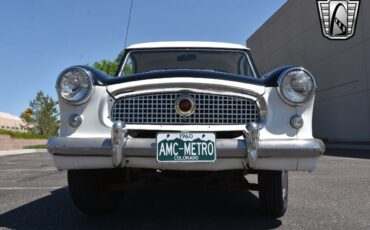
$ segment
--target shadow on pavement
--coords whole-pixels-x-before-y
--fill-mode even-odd
[[[364,150],[352,150],[334,149],[327,149],[324,154],[324,155],[329,156],[342,157],[353,158],[366,159],[370,159],[370,151]]]
[[[264,217],[260,213],[258,199],[254,194],[246,190],[230,189],[175,188],[157,189],[148,188],[134,189],[127,192],[123,203],[117,211],[109,216],[95,217],[89,217],[82,214],[73,206],[67,187],[53,191],[50,195],[16,208],[0,216],[0,228],[5,227],[13,229],[116,229],[220,229],[267,229],[276,228],[281,225],[281,220]]]

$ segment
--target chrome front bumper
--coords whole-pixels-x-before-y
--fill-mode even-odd
[[[298,164],[300,159],[316,159],[324,153],[325,147],[322,141],[318,139],[300,140],[302,139],[265,140],[259,138],[259,126],[255,123],[250,123],[244,131],[245,139],[216,139],[217,157],[218,160],[234,159],[242,160],[244,168],[261,169],[269,169],[274,170],[284,167],[284,161],[289,162],[290,166],[286,168],[291,170]],[[62,157],[108,157],[112,159],[112,165],[115,167],[123,167],[130,166],[126,160],[131,158],[140,159],[150,159],[150,165],[145,167],[160,168],[166,168],[162,164],[155,162],[156,156],[156,138],[132,138],[127,135],[127,131],[124,124],[117,122],[113,125],[111,138],[82,138],[60,137],[53,138],[48,141],[48,150],[53,156]],[[312,166],[302,167],[302,170],[308,171],[313,170]],[[135,167],[140,167],[140,164],[135,164]],[[295,170],[301,169],[298,165]],[[170,168],[177,168],[172,165]],[[276,163],[274,168],[274,159]],[[304,162],[300,164],[308,164]]]

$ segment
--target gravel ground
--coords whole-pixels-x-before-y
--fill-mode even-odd
[[[0,157],[0,229],[141,229],[269,229],[273,228],[288,229],[370,229],[370,160],[362,154],[355,155],[365,158],[348,158],[333,156],[324,156],[319,162],[317,170],[313,173],[291,172],[289,179],[289,207],[285,216],[280,219],[266,218],[260,214],[257,193],[238,189],[160,188],[142,188],[128,191],[124,200],[118,211],[110,216],[96,217],[87,217],[80,213],[73,205],[68,192],[65,172],[55,171],[50,157],[46,152],[21,155]],[[347,155],[343,153],[337,155]]]

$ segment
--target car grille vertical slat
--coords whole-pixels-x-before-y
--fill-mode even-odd
[[[119,99],[114,104],[111,111],[111,117],[112,121],[116,121],[120,120],[128,124],[179,125],[238,125],[253,122],[258,122],[259,118],[259,110],[255,101],[248,99],[239,97],[213,94],[199,93],[165,93],[161,94],[153,94],[133,96]],[[194,113],[186,117],[181,116],[176,112],[175,103],[177,98],[184,95],[191,97],[195,100],[196,108]]]

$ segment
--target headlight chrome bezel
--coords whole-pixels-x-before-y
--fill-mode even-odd
[[[311,101],[314,96],[316,92],[317,87],[315,79],[311,73],[309,71],[302,67],[291,67],[293,68],[289,68],[282,73],[280,75],[278,79],[278,93],[283,102],[291,106],[295,107],[304,105]],[[312,90],[310,94],[304,101],[300,102],[295,102],[286,97],[286,96],[282,90],[282,88],[283,82],[285,78],[290,72],[294,72],[295,71],[302,71],[309,76],[312,82],[313,86]]]
[[[93,76],[91,72],[84,68],[77,66],[73,66],[75,67],[70,67],[62,71],[60,75],[58,77],[56,83],[56,90],[58,94],[59,97],[63,99],[66,103],[74,105],[80,105],[86,103],[91,97],[94,91]],[[60,82],[65,75],[71,71],[77,71],[81,72],[87,76],[89,87],[88,91],[82,99],[77,101],[70,100],[63,96],[61,92],[60,83]]]

